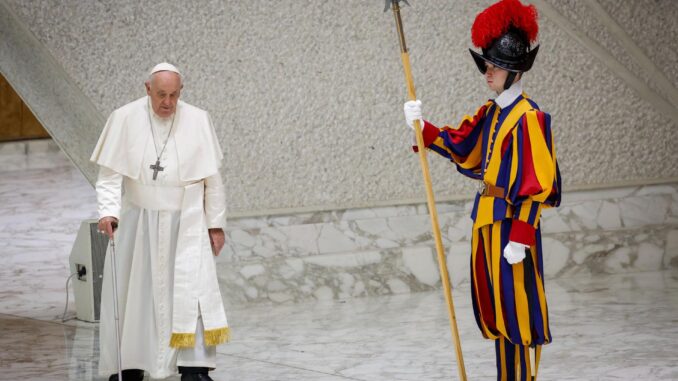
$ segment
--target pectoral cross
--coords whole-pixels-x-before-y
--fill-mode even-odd
[[[160,163],[159,158],[154,165],[150,165],[150,169],[152,169],[154,173],[153,174],[153,180],[155,180],[157,179],[158,171],[163,171],[164,169],[164,167],[160,166]]]

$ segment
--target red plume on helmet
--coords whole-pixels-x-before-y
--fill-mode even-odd
[[[518,0],[500,0],[477,15],[471,30],[473,44],[482,49],[482,54],[469,49],[469,50],[480,72],[485,74],[488,63],[510,72],[504,85],[505,89],[511,85],[518,73],[526,72],[531,69],[540,46],[530,47],[536,40],[538,32],[537,11],[533,5],[524,5]]]
[[[472,36],[472,41],[475,46],[482,49],[488,48],[490,44],[505,33],[512,27],[521,30],[525,35],[530,44],[535,42],[538,34],[537,11],[534,5],[524,5],[518,0],[501,0],[478,14],[473,24],[471,32]]]

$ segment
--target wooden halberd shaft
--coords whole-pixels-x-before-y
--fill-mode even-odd
[[[433,191],[421,126],[419,120],[414,120],[414,127],[418,148],[418,154],[426,188],[427,201],[436,249],[440,273],[445,297],[447,304],[451,331],[456,353],[459,376],[462,381],[467,380],[458,330],[449,276],[444,249],[442,241]],[[416,100],[416,94],[410,64],[409,55],[405,39],[400,13],[399,0],[391,0],[394,15],[400,43],[401,55],[408,93],[409,100]]]

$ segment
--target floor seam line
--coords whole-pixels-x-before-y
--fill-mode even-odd
[[[362,379],[331,373],[310,369],[303,368],[298,366],[291,365],[279,363],[271,361],[252,358],[244,356],[232,354],[221,353],[217,352],[220,355],[228,356],[241,359],[266,363],[278,366],[286,367],[301,370],[333,376],[350,380],[361,381],[368,381]]]

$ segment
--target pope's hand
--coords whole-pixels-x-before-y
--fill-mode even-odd
[[[415,101],[409,101],[404,104],[404,112],[407,125],[414,130],[414,120],[420,120],[420,127],[423,128],[422,107],[422,103],[419,99]]]
[[[213,228],[209,229],[209,233],[210,241],[214,255],[217,256],[219,255],[225,243],[225,234],[222,228]]]
[[[108,234],[109,239],[113,239],[113,236],[118,223],[118,219],[110,216],[102,217],[98,222],[98,231],[103,234]]]
[[[521,262],[525,258],[526,254],[526,250],[529,246],[513,241],[509,241],[504,250],[503,254],[509,264],[515,264]]]

